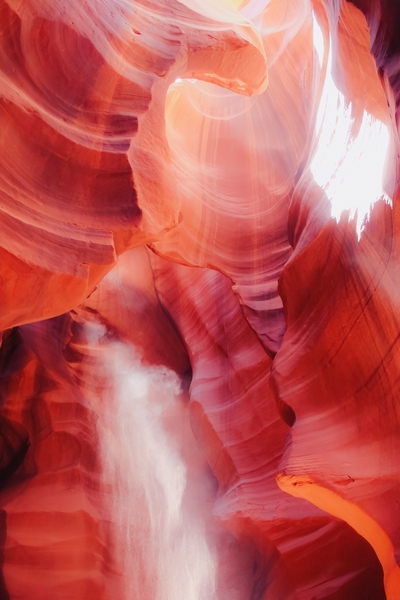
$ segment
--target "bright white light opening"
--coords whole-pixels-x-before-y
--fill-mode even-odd
[[[386,126],[364,110],[361,125],[356,136],[354,136],[354,120],[352,116],[352,104],[346,105],[344,96],[336,87],[332,77],[332,46],[330,42],[326,78],[316,120],[316,134],[318,138],[318,146],[311,163],[311,171],[317,184],[324,190],[331,203],[331,215],[338,223],[343,211],[349,211],[349,220],[354,220],[359,240],[366,223],[369,219],[372,207],[381,198],[392,207],[392,201],[383,189],[383,174],[389,143],[389,134]],[[323,56],[323,35],[314,16],[314,46],[321,65]]]
[[[188,78],[187,80],[193,83],[197,82],[197,79],[195,78]],[[182,83],[182,78],[177,78],[176,80],[175,78],[175,83]]]
[[[323,60],[324,48],[324,43],[323,34],[321,29],[317,21],[313,11],[313,44],[317,54],[319,62],[322,67]]]

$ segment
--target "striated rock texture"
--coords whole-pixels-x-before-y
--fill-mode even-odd
[[[400,95],[400,11],[389,0],[135,0],[0,0],[0,380],[0,600],[400,600],[400,166],[399,117]]]

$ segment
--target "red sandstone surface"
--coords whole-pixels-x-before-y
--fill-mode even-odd
[[[400,173],[399,169],[400,41],[400,5],[386,0],[93,0],[0,0],[0,379],[0,600],[385,600],[400,600]]]

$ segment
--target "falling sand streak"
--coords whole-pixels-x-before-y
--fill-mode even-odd
[[[215,563],[207,544],[204,521],[197,515],[189,514],[184,502],[184,493],[187,486],[187,468],[163,422],[166,412],[173,410],[179,401],[177,396],[180,392],[179,380],[175,373],[166,368],[144,366],[136,349],[131,345],[108,340],[104,326],[93,322],[86,325],[86,336],[91,346],[91,358],[95,358],[97,371],[107,378],[107,384],[100,394],[100,398],[90,398],[92,404],[100,404],[98,428],[104,487],[109,493],[109,509],[116,539],[116,564],[124,579],[124,600],[152,597],[156,600],[201,600],[214,598],[215,576]],[[123,600],[117,595],[114,600]]]

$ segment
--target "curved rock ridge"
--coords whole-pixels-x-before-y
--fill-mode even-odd
[[[399,14],[386,0],[154,0],[0,0],[0,312],[2,339],[0,350],[0,597],[9,600],[88,600],[385,600],[400,599],[399,466],[400,441],[398,332],[399,196]]]
[[[286,404],[280,407],[280,419],[271,384],[271,362],[243,315],[232,291],[229,280],[217,272],[169,264],[153,258],[157,287],[162,301],[182,332],[193,368],[193,377],[190,389],[190,404],[192,424],[196,437],[219,483],[219,494],[214,513],[235,533],[249,532],[267,561],[273,568],[264,581],[257,583],[264,586],[261,598],[308,598],[316,593],[322,598],[361,597],[372,589],[377,598],[384,598],[379,565],[370,546],[342,523],[329,517],[311,504],[299,502],[283,496],[276,484],[276,476],[284,456],[285,442],[289,429],[284,422],[291,419],[291,410]],[[320,553],[330,535],[336,541],[331,548],[332,553],[344,553],[344,547],[352,547],[356,553],[351,561],[336,563],[328,550]],[[327,561],[332,569],[327,585],[326,574]],[[339,515],[326,511],[335,517]]]
[[[180,223],[152,246],[158,254],[184,264],[213,268],[222,272],[234,282],[236,292],[247,318],[262,340],[267,351],[272,357],[279,347],[285,326],[281,301],[277,288],[278,278],[291,253],[287,232],[287,213],[295,181],[307,149],[310,114],[312,110],[312,83],[314,75],[312,36],[312,14],[309,4],[297,1],[285,9],[273,1],[263,12],[259,6],[247,5],[242,11],[251,17],[260,30],[269,68],[269,86],[262,94],[247,98],[204,82],[191,79],[176,82],[169,88],[165,109],[167,138],[171,154],[174,179],[177,183],[175,193],[180,201]],[[291,43],[286,43],[290,34],[295,36]],[[293,24],[294,13],[298,18]]]
[[[250,596],[259,576],[254,580],[254,564],[262,574],[266,569],[265,559],[246,530],[236,536],[225,530],[212,516],[217,486],[190,427],[187,388],[183,385],[190,365],[180,339],[154,297],[149,258],[143,248],[125,256],[90,299],[90,303],[69,315],[21,327],[5,337],[2,349],[3,435],[13,440],[7,418],[19,424],[19,432],[29,436],[29,446],[24,463],[14,473],[2,474],[1,498],[5,513],[2,565],[3,581],[2,597],[69,598],[85,599],[92,596],[110,599],[137,597],[196,597],[245,598]],[[164,332],[167,337],[156,349],[140,330],[139,323],[131,321],[132,309],[142,305],[141,320],[144,328]],[[121,288],[122,279],[130,293],[119,298],[118,307],[103,301]],[[189,573],[185,582],[176,578],[176,568]],[[132,279],[132,267],[136,267],[136,279]]]
[[[4,585],[10,597],[52,598],[86,598],[91,595],[101,598],[184,596],[225,598],[306,598],[316,592],[322,597],[359,597],[372,590],[375,598],[384,598],[380,566],[370,546],[351,528],[304,501],[297,501],[280,491],[274,482],[289,428],[279,416],[268,383],[271,360],[243,316],[227,278],[217,272],[175,265],[152,257],[157,292],[169,314],[161,311],[152,282],[149,256],[139,248],[124,255],[85,305],[70,315],[21,327],[4,338],[2,357],[4,416],[23,425],[31,442],[23,465],[10,477],[2,491],[2,505],[7,514],[3,566]],[[187,382],[189,362],[178,335],[171,327],[169,317],[174,315],[194,369],[189,393],[180,391],[179,381]],[[188,570],[192,583],[176,583],[176,567]],[[164,344],[151,344],[157,331],[165,332]],[[217,302],[224,293],[225,311]],[[213,480],[206,459],[218,480]],[[209,301],[201,301],[206,288]],[[133,307],[138,318],[131,320]],[[112,296],[121,291],[118,302]]]
[[[4,280],[2,329],[62,313],[78,305],[115,263],[117,254],[144,242],[151,233],[138,230],[142,211],[138,205],[134,182],[144,198],[143,182],[154,180],[161,186],[169,159],[164,129],[163,100],[170,81],[179,76],[202,77],[241,92],[252,93],[266,86],[265,54],[257,32],[250,22],[229,7],[185,6],[180,2],[140,3],[93,3],[15,2],[2,0],[0,7],[2,34],[0,50],[1,104],[2,133],[1,142],[1,246],[5,265],[2,274]],[[139,127],[139,145],[131,151],[130,160],[134,167],[133,175],[126,153]],[[176,219],[176,207],[170,206],[162,217],[163,228],[169,218]],[[152,196],[153,211],[160,211],[161,199],[157,193]],[[26,303],[26,292],[33,286],[37,288],[33,302]],[[49,288],[51,293],[42,296],[40,288]]]
[[[365,171],[360,172],[360,194],[367,196],[373,190],[373,208],[363,213],[362,197],[337,216],[338,224],[331,220],[335,202],[342,203],[351,191],[347,186],[348,174],[337,175],[346,159],[346,154],[335,165],[334,147],[340,125],[340,103],[337,101],[336,123],[326,152],[320,145],[302,176],[294,193],[289,219],[295,249],[281,276],[280,291],[285,308],[286,330],[282,345],[274,361],[272,371],[280,400],[289,404],[297,417],[290,434],[290,442],[281,462],[283,489],[311,501],[348,522],[371,543],[381,561],[385,575],[385,589],[388,598],[397,598],[400,592],[398,557],[399,534],[397,520],[393,518],[399,502],[399,482],[397,469],[389,457],[397,454],[399,441],[399,417],[397,407],[397,300],[395,291],[397,278],[397,245],[396,166],[390,147],[380,171],[381,181],[378,187]],[[376,168],[387,147],[380,147],[381,121],[391,136],[393,149],[396,138],[395,122],[366,45],[358,53],[360,70],[358,77],[368,91],[362,104],[354,89],[357,78],[351,71],[350,85],[346,84],[348,50],[363,22],[361,15],[350,5],[343,5],[338,18],[338,61],[334,81],[351,110],[349,154],[357,144],[357,137],[363,136],[365,123],[376,130],[376,137],[371,146]],[[363,137],[362,153],[355,149],[353,178],[368,154],[368,138]],[[322,162],[332,156],[332,163],[324,166],[328,179],[321,185],[316,174],[316,158]],[[312,439],[315,428],[326,433],[317,446]],[[326,131],[326,115],[319,139],[319,144]],[[293,476],[300,489],[298,494],[290,482]],[[361,228],[360,213],[365,218]],[[318,486],[307,485],[309,479]],[[356,41],[361,46],[361,34]],[[365,189],[363,179],[369,183]]]

